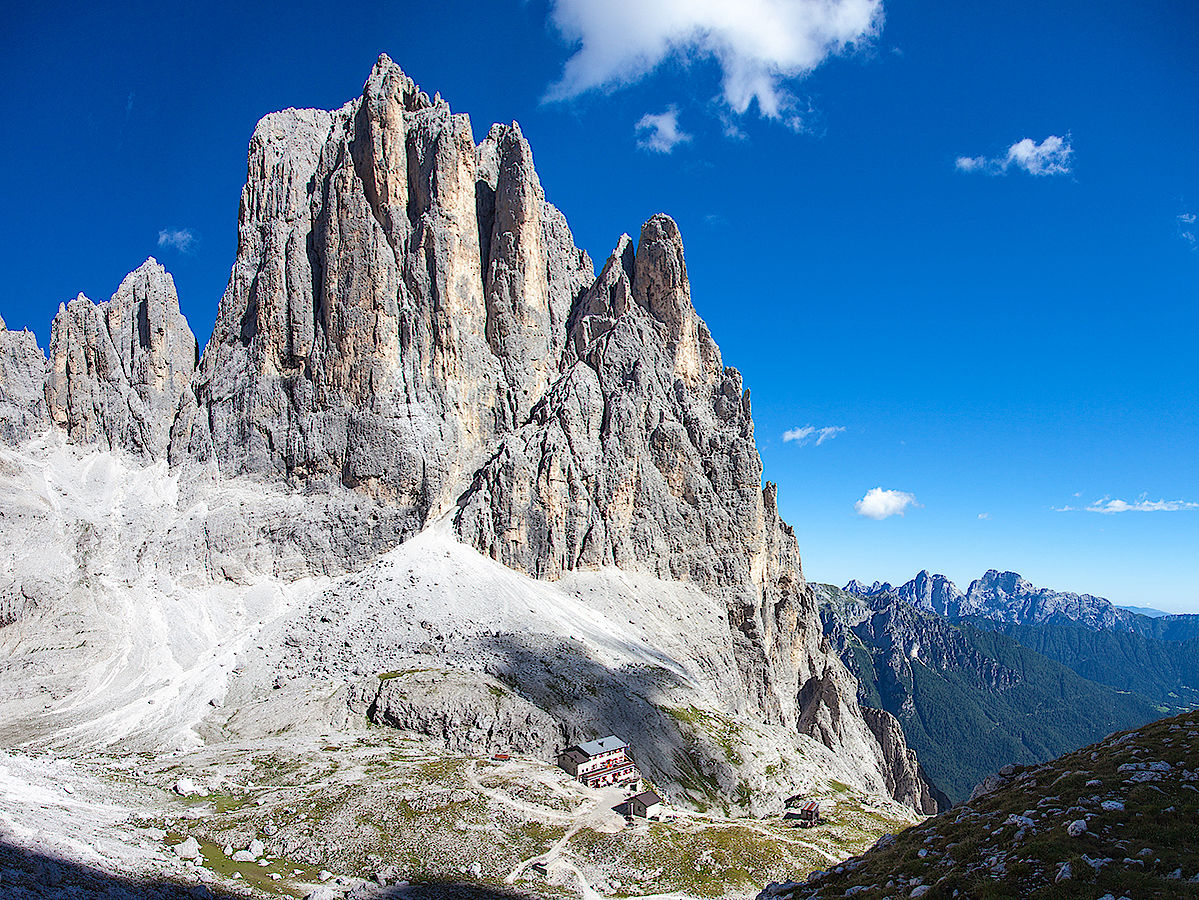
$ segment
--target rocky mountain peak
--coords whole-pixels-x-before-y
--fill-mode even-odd
[[[923,569],[915,578],[898,589],[900,598],[919,608],[950,617],[957,615],[963,595],[947,577],[939,574],[933,575]]]
[[[13,444],[26,440],[49,427],[49,419],[45,399],[46,359],[33,334],[28,331],[10,332],[0,318],[0,441]]]
[[[70,438],[169,462],[186,477],[200,471],[208,484],[248,476],[333,510],[326,519],[270,526],[306,548],[302,564],[322,574],[349,559],[370,560],[435,524],[511,569],[551,581],[569,572],[613,567],[644,577],[687,583],[719,602],[736,674],[722,688],[730,711],[812,735],[855,762],[865,783],[918,802],[919,782],[893,723],[862,718],[852,679],[824,640],[792,530],[781,519],[755,443],[749,396],[738,370],[724,366],[719,349],[693,305],[682,238],[672,218],[657,214],[643,224],[636,243],[623,235],[598,276],[539,182],[530,145],[517,124],[494,125],[477,145],[469,118],[426,94],[386,56],[379,56],[357,98],[334,111],[290,109],[263,117],[251,136],[239,211],[237,253],[208,344],[199,360],[170,276],[152,259],[128,276],[107,304],[76,297],[54,319],[45,387],[46,419]],[[40,361],[4,334],[0,364],[15,373],[5,390],[23,398]],[[25,434],[37,421],[4,420],[13,435]]]
[[[871,585],[867,585],[855,579],[851,579],[842,589],[846,592],[855,595],[865,597],[871,596],[877,593],[889,591],[892,589],[890,585],[876,580]]]
[[[1090,595],[1056,591],[1035,586],[1016,573],[990,570],[972,583],[961,606],[961,615],[976,615],[1004,622],[1037,624],[1050,623],[1078,623],[1093,628],[1108,628],[1120,626],[1131,618],[1131,614],[1115,608],[1108,600]]]
[[[1008,571],[1003,572],[993,569],[988,569],[983,576],[971,583],[969,590],[992,591],[1012,595],[1033,587],[1017,573]]]
[[[1125,627],[1136,631],[1132,613],[1117,608],[1104,598],[1036,587],[1017,573],[990,569],[972,583],[964,594],[945,576],[922,570],[913,579],[897,588],[878,581],[868,587],[855,579],[845,586],[846,591],[866,598],[894,592],[897,597],[919,608],[950,618],[977,616],[997,621],[1021,624],[1076,623],[1095,628]]]
[[[720,355],[706,328],[696,314],[692,304],[681,236],[675,222],[664,213],[650,218],[642,228],[637,250],[634,283],[634,299],[666,328],[666,337],[672,349],[674,376],[690,385],[716,377],[722,370]]]
[[[181,312],[172,277],[152,257],[125,278],[108,302],[96,304],[82,294],[60,306],[52,325],[45,396],[50,421],[79,443],[97,442],[152,458],[165,457],[174,418],[183,397],[188,393],[197,361],[197,342]]]
[[[527,142],[516,124],[494,126],[476,147],[469,118],[430,98],[389,59],[380,56],[358,100],[330,113],[292,110],[264,118],[251,142],[238,255],[197,382],[197,404],[208,416],[188,415],[184,437],[191,457],[210,460],[225,474],[256,473],[303,483],[341,485],[368,495],[398,514],[401,538],[450,507],[499,436],[525,422],[558,373],[570,307],[594,277],[589,258],[576,248],[563,216],[545,201]]]

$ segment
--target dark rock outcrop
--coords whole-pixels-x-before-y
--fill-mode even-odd
[[[907,745],[902,727],[897,719],[887,711],[862,706],[861,711],[864,719],[881,746],[884,758],[888,761],[888,767],[884,771],[888,781],[887,786],[892,796],[910,805],[919,812],[931,815],[949,808],[950,803],[944,794],[929,784],[920,768],[915,751]]]
[[[472,754],[501,752],[526,754],[549,762],[556,762],[556,753],[567,745],[565,734],[558,720],[491,677],[475,673],[435,670],[388,674],[379,680],[364,712],[373,722],[434,737],[454,751]]]

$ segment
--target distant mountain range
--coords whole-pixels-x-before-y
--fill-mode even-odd
[[[1156,618],[1171,615],[1164,611],[1150,607],[1132,606],[1119,606],[1116,608],[1152,618]]]
[[[1158,718],[1172,708],[1139,693],[1123,691],[1081,675],[1041,651],[1024,646],[1017,638],[962,620],[951,621],[885,591],[865,598],[829,585],[815,585],[825,633],[859,683],[859,704],[884,709],[900,720],[908,744],[915,749],[926,780],[936,788],[941,809],[967,798],[975,784],[1005,764],[1042,762],[1110,733]]]
[[[922,571],[909,581],[898,586],[876,581],[868,585],[854,579],[844,586],[845,591],[865,597],[891,593],[914,606],[951,619],[973,617],[997,622],[1040,625],[1080,625],[1090,628],[1126,631],[1169,641],[1183,641],[1199,637],[1199,614],[1167,614],[1159,610],[1118,607],[1105,598],[1035,586],[1014,572],[1002,572],[992,569],[971,583],[965,592],[960,591],[946,576]]]
[[[904,584],[849,582],[842,590],[828,584],[817,588],[825,634],[860,681],[859,703],[891,712],[900,722],[930,781],[954,802],[964,799],[981,778],[1005,764],[1040,762],[1116,731],[1165,715],[1199,707],[1199,615],[1146,615],[1116,606],[1104,598],[1034,586],[1016,573],[990,570],[961,592],[946,576],[923,571]]]

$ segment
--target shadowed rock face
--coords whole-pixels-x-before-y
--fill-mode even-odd
[[[557,752],[568,745],[561,723],[548,713],[513,692],[497,680],[481,674],[446,671],[426,671],[400,674],[380,680],[374,697],[369,700],[364,711],[372,722],[434,736],[452,750],[475,755],[514,751],[555,763]]]
[[[886,711],[861,706],[862,715],[877,739],[889,764],[885,771],[888,791],[895,797],[911,805],[918,811],[930,815],[949,807],[948,798],[931,788],[920,769],[915,752],[907,746],[901,724],[893,715]]]
[[[402,541],[447,512],[459,539],[512,568],[548,580],[574,569],[613,566],[694,584],[724,601],[739,679],[727,691],[730,708],[809,733],[859,764],[864,782],[919,803],[900,736],[879,738],[857,708],[854,680],[825,642],[792,530],[780,518],[755,445],[749,395],[692,306],[682,239],[673,220],[658,214],[643,225],[637,244],[623,236],[597,278],[559,211],[545,201],[528,144],[517,125],[495,125],[476,147],[468,118],[422,92],[389,58],[381,56],[357,99],[332,112],[291,109],[264,117],[253,132],[239,214],[238,253],[200,364],[169,276],[152,260],[128,277],[110,303],[96,306],[82,296],[62,307],[54,323],[45,393],[49,420],[75,440],[130,450],[191,472],[281,480],[314,496],[358,496],[380,522],[370,553]],[[7,344],[0,341],[0,366],[13,367]],[[351,541],[346,531],[327,537],[336,548]]]

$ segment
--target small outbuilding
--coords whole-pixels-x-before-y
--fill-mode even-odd
[[[635,795],[628,800],[628,810],[630,815],[648,819],[660,819],[663,811],[663,799],[652,791],[645,791]]]

